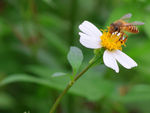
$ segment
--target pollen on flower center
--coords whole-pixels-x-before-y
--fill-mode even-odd
[[[112,34],[109,32],[105,30],[103,30],[103,35],[99,38],[101,38],[101,44],[102,46],[110,51],[115,50],[122,50],[122,45],[126,46],[125,45],[123,39],[120,39],[121,35],[120,33],[119,35],[115,33],[113,34]]]

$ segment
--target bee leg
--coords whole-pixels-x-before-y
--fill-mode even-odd
[[[123,38],[124,33],[125,34],[124,32],[120,32],[121,34],[121,38],[120,36],[119,40],[120,42]]]
[[[128,35],[124,33],[126,36],[124,40],[122,41],[125,43],[127,41]]]
[[[118,35],[120,32],[120,30],[118,30],[116,34]]]

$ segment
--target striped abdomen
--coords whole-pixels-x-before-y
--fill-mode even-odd
[[[132,33],[138,33],[139,31],[137,27],[132,25],[127,27],[126,26],[125,30]]]

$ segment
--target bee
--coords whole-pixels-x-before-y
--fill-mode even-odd
[[[111,24],[110,25],[110,30],[109,31],[111,34],[117,32],[117,33],[121,33],[121,36],[119,40],[122,40],[124,35],[126,35],[125,40],[124,38],[124,42],[127,40],[128,36],[128,35],[124,33],[124,31],[132,33],[136,33],[135,34],[139,32],[138,27],[137,29],[136,25],[143,25],[144,23],[143,22],[135,21],[131,23],[129,23],[124,20],[129,19],[130,19],[132,15],[133,14],[129,13],[125,15],[118,20],[114,22]]]

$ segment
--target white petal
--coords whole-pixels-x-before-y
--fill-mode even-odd
[[[102,35],[101,31],[94,25],[91,23],[87,21],[84,21],[83,23],[79,25],[79,28],[83,33],[94,37],[94,36],[98,38]]]
[[[123,66],[128,69],[132,69],[130,68],[135,67],[137,66],[137,63],[132,59],[124,53],[123,52],[119,50],[115,50],[113,53],[114,58]]]
[[[100,37],[98,38],[96,38],[92,36],[90,36],[86,34],[79,32],[80,38],[80,43],[84,46],[88,48],[95,49],[101,48],[101,47],[100,40],[101,42]]]
[[[105,51],[103,55],[103,59],[104,63],[107,67],[111,68],[117,72],[118,73],[119,72],[119,68],[117,63],[115,59],[112,54],[114,54],[110,51],[106,50]]]

